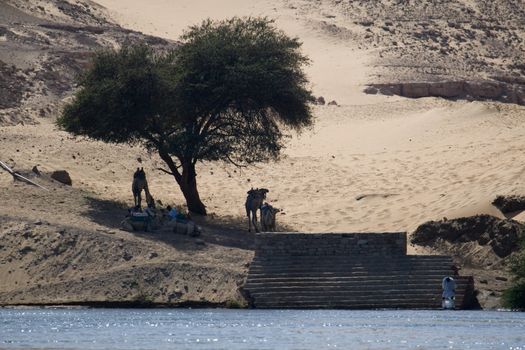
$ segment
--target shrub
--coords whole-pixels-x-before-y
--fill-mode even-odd
[[[503,299],[503,306],[513,309],[525,310],[525,281],[522,281],[515,284],[504,292],[502,297]]]

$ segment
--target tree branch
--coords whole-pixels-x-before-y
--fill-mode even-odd
[[[248,166],[249,165],[245,165],[239,164],[232,160],[230,156],[227,155],[226,158],[230,163],[239,168],[247,168]]]
[[[175,174],[165,169],[161,168],[155,168],[158,170],[173,176],[175,176]]]

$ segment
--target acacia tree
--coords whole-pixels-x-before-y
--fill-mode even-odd
[[[156,151],[169,169],[165,171],[173,175],[185,198],[190,211],[205,215],[206,209],[199,196],[196,179],[196,163],[200,161],[225,161],[238,165],[277,159],[282,148],[284,136],[291,129],[299,130],[312,124],[312,117],[309,103],[314,99],[307,87],[308,82],[302,68],[309,61],[300,51],[301,43],[273,27],[272,21],[265,18],[235,18],[219,22],[207,20],[200,25],[191,27],[181,38],[181,44],[175,50],[156,52],[146,45],[127,46],[117,50],[106,50],[95,54],[92,65],[79,81],[79,89],[71,103],[67,105],[57,123],[63,129],[77,135],[84,135],[107,142],[143,144],[146,148]]]

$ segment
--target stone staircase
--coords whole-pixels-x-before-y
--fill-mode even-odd
[[[441,308],[441,282],[444,276],[454,276],[452,258],[445,256],[406,255],[406,233],[368,234],[327,234],[263,233],[256,237],[256,253],[250,268],[244,289],[254,308],[330,308],[363,309],[392,308],[431,309]],[[465,307],[473,289],[472,278],[455,276],[457,284],[456,295],[456,309]]]

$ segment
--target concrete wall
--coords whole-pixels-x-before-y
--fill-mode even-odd
[[[370,255],[377,256],[406,255],[407,243],[406,232],[395,232],[393,233],[261,233],[256,235],[256,254],[264,257],[279,256],[355,256],[361,257]]]

